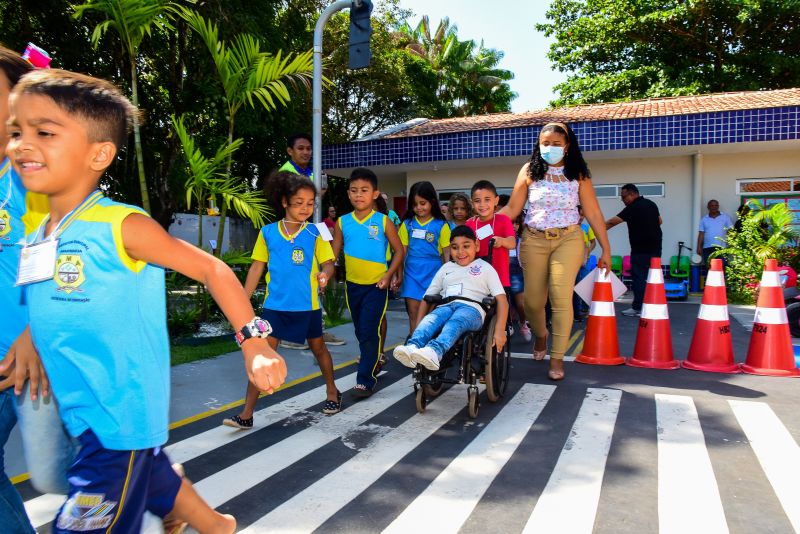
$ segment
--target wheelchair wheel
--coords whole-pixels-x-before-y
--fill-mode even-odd
[[[431,384],[423,384],[421,389],[427,397],[434,398],[438,397],[442,393],[444,386],[444,382],[440,379]]]
[[[416,408],[418,413],[424,413],[427,405],[427,398],[425,392],[424,387],[416,390]]]
[[[502,351],[497,351],[493,344],[493,336],[496,326],[497,319],[495,315],[491,321],[486,336],[486,343],[484,355],[485,364],[484,368],[487,396],[490,402],[495,402],[501,398],[504,394],[507,386],[510,357],[510,349],[508,341]]]
[[[477,417],[478,412],[479,408],[479,404],[478,400],[479,392],[477,386],[469,386],[468,391],[468,416],[473,419]]]

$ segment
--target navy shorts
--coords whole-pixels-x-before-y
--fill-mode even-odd
[[[181,485],[181,478],[175,473],[165,452],[160,447],[142,450],[124,451],[105,449],[90,429],[79,436],[80,448],[76,459],[67,472],[70,489],[66,501],[57,514],[53,529],[53,533],[94,532],[140,532],[144,512],[148,511],[162,518],[171,511]]]
[[[520,294],[524,292],[524,274],[522,268],[517,265],[516,267],[512,264],[509,269],[510,283],[510,291],[512,295]]]
[[[261,318],[269,322],[272,328],[271,337],[295,343],[303,343],[307,340],[322,337],[323,333],[322,328],[322,313],[321,309],[308,311],[280,311],[263,308],[261,314]]]

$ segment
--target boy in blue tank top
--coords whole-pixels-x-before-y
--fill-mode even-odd
[[[387,216],[374,210],[374,202],[380,194],[376,175],[370,169],[358,168],[351,172],[348,182],[348,197],[355,210],[339,218],[334,228],[333,251],[336,258],[344,248],[345,261],[347,302],[360,346],[360,358],[357,376],[357,383],[353,390],[353,396],[362,398],[371,396],[377,383],[377,374],[382,343],[380,328],[388,302],[388,289],[403,260],[403,248],[396,229]],[[390,245],[394,255],[387,269],[387,253]]]
[[[169,356],[163,267],[171,268],[205,284],[237,331],[249,379],[269,394],[285,381],[286,365],[265,340],[270,325],[254,316],[246,294],[233,273],[221,261],[171,236],[139,209],[110,201],[98,189],[98,181],[124,144],[136,110],[111,83],[56,69],[31,72],[22,78],[11,94],[8,154],[26,189],[47,195],[50,215],[26,239],[17,276],[28,305],[31,337],[40,354],[66,428],[81,444],[78,454],[68,473],[70,485],[68,497],[54,521],[53,532],[139,531],[145,510],[163,517],[169,511],[201,532],[234,532],[235,520],[211,510],[187,482],[178,478],[162,448],[167,439],[169,396]]]

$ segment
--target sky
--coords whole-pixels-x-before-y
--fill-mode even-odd
[[[434,28],[442,18],[449,17],[451,23],[458,27],[458,37],[462,40],[472,39],[479,43],[482,38],[486,47],[501,50],[506,54],[499,66],[514,73],[515,79],[510,82],[511,88],[519,95],[512,103],[512,112],[520,112],[544,109],[554,97],[553,87],[566,79],[566,73],[551,70],[550,62],[546,57],[551,41],[535,29],[536,22],[545,22],[545,13],[550,2],[546,0],[507,0],[500,2],[489,0],[400,0],[400,6],[412,10],[416,15],[410,19],[412,26],[416,25],[424,14],[428,15]],[[377,6],[382,0],[373,0]]]

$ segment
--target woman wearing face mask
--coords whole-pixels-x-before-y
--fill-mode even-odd
[[[582,205],[585,216],[591,226],[603,250],[597,267],[609,268],[611,264],[609,244],[603,215],[597,201],[587,165],[582,156],[576,136],[565,123],[549,123],[542,128],[530,160],[520,170],[508,205],[501,211],[513,219],[525,208],[526,212],[520,247],[519,260],[524,272],[525,312],[535,335],[533,359],[543,360],[547,352],[548,332],[546,327],[545,306],[549,298],[552,309],[552,339],[548,377],[553,380],[564,379],[563,357],[567,349],[573,321],[572,296],[576,276],[584,257],[584,240],[579,223],[578,204]]]

